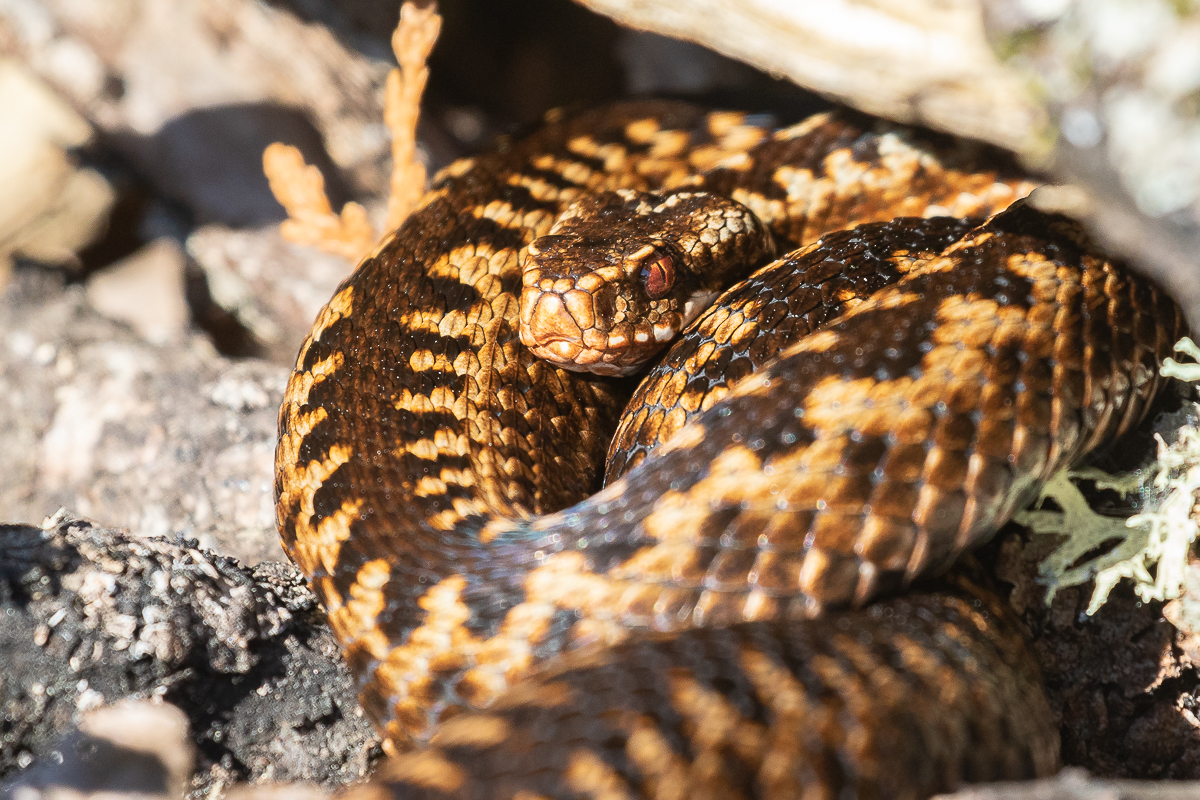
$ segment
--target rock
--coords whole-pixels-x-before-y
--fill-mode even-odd
[[[140,797],[168,800],[179,797],[192,774],[193,748],[187,736],[187,720],[179,709],[169,704],[140,701],[125,701],[84,713],[77,730],[62,740],[46,759],[23,773],[7,787],[15,796],[29,800],[74,800],[91,797],[97,800],[120,793],[135,793]]]
[[[185,256],[178,244],[170,238],[161,238],[144,247],[136,253],[89,277],[86,288],[87,298],[93,308],[111,319],[127,323],[150,343],[161,344],[182,336],[189,322],[189,310],[185,295]]]
[[[1133,3],[1068,0],[1048,4],[1011,0],[906,0],[884,4],[865,0],[821,0],[792,4],[763,1],[697,0],[659,4],[628,0],[581,0],[586,5],[629,26],[693,40],[847,104],[900,122],[912,122],[1005,146],[1074,188],[1046,205],[1084,220],[1099,240],[1163,284],[1184,307],[1193,327],[1200,328],[1200,123],[1195,97],[1200,79],[1200,10],[1168,0]]]
[[[361,36],[356,40],[370,55],[350,50],[325,25],[306,21],[282,7],[253,0],[217,0],[201,3],[166,0],[113,0],[100,4],[84,0],[14,0],[0,8],[0,27],[7,25],[15,52],[45,79],[60,89],[158,189],[196,210],[201,221],[221,221],[232,225],[260,224],[280,216],[261,175],[261,151],[272,139],[299,145],[311,162],[322,164],[337,199],[348,200],[348,190],[382,192],[386,186],[390,139],[381,119],[382,85],[391,60],[386,47]]]
[[[950,795],[940,795],[934,800],[1190,800],[1200,795],[1200,784],[1193,782],[1170,783],[1105,779],[1091,776],[1084,770],[1068,768],[1051,778],[1021,783],[1004,783],[973,786]]]
[[[1023,77],[1044,104],[1051,125],[1030,155],[1062,179],[1084,189],[1081,195],[1066,202],[1063,210],[1086,221],[1101,243],[1127,256],[1166,287],[1187,311],[1193,329],[1200,330],[1200,153],[1200,106],[1194,101],[1200,91],[1200,7],[1161,0],[1133,3],[1075,0],[1039,6],[1015,0],[990,0],[984,3],[988,31],[1008,67]]]
[[[277,226],[246,230],[232,230],[223,226],[209,225],[197,230],[187,238],[186,249],[204,272],[214,302],[230,312],[262,344],[266,356],[276,363],[293,367],[300,343],[307,334],[319,310],[333,294],[338,284],[352,272],[353,265],[341,257],[320,252],[310,247],[289,243],[282,238]]]
[[[189,788],[197,794],[230,782],[307,781],[335,785],[362,777],[374,752],[374,735],[358,708],[355,689],[313,598],[296,569],[274,562],[251,569],[185,541],[138,537],[59,513],[40,527],[0,524],[0,650],[6,657],[0,704],[8,724],[0,735],[0,775],[42,759],[35,773],[14,778],[35,787],[64,779],[50,762],[74,760],[61,740],[85,711],[131,697],[162,699],[181,710],[197,746],[197,771]],[[163,729],[162,739],[177,740],[180,726],[176,720]],[[166,760],[173,775],[183,759],[177,751]],[[125,749],[140,747],[123,738]]]
[[[156,347],[123,324],[104,318],[89,307],[82,286],[64,287],[60,278],[46,271],[20,270],[8,292],[0,298],[0,386],[0,441],[4,442],[6,468],[0,472],[0,507],[9,521],[36,522],[62,505],[130,529],[137,535],[189,536],[250,563],[283,557],[274,528],[273,459],[278,409],[288,370],[257,360],[234,361],[218,355],[203,336],[192,333]]]
[[[0,195],[0,289],[6,282],[15,256],[56,264],[74,263],[75,253],[95,239],[103,230],[115,195],[106,180],[94,170],[78,168],[65,151],[81,146],[91,138],[91,127],[71,107],[21,65],[10,59],[0,59],[0,139],[0,183],[5,189]]]
[[[782,3],[766,0],[687,0],[669,3],[648,3],[637,0],[582,0],[584,5],[632,27],[698,42],[719,52],[873,114],[941,129],[1020,150],[1043,115],[1016,77],[999,66],[984,35],[978,0],[906,0],[884,3],[861,0],[818,0],[802,3]]]

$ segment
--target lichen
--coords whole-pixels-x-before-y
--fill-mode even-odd
[[[1087,613],[1092,614],[1103,605],[1113,587],[1123,578],[1133,579],[1135,592],[1144,600],[1169,600],[1179,596],[1183,584],[1189,548],[1199,531],[1193,513],[1200,482],[1200,428],[1192,424],[1179,429],[1177,441],[1169,446],[1158,433],[1158,460],[1148,468],[1117,477],[1095,469],[1062,470],[1045,485],[1035,508],[1015,515],[1014,520],[1035,532],[1065,536],[1064,541],[1040,564],[1039,581],[1047,587],[1047,603],[1051,602],[1058,589],[1096,580]],[[1163,497],[1158,506],[1125,519],[1104,516],[1092,510],[1073,480],[1092,480],[1098,489],[1111,489],[1127,495],[1135,493]],[[1182,364],[1168,357],[1160,374],[1188,381],[1200,381],[1200,363]],[[1176,350],[1200,361],[1200,348],[1187,337],[1176,344]],[[1062,511],[1043,510],[1039,507],[1050,498]],[[1104,553],[1088,558],[1089,553],[1116,544]]]

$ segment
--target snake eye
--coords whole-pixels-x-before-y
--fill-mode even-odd
[[[660,299],[668,293],[674,285],[675,273],[672,256],[658,249],[642,268],[640,274],[640,279],[646,292],[650,299],[655,300]]]

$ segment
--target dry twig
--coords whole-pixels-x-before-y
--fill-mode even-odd
[[[393,168],[386,226],[389,231],[399,226],[416,205],[424,191],[427,170],[416,154],[416,132],[420,103],[429,75],[426,63],[440,32],[441,20],[434,2],[422,7],[411,1],[402,6],[400,22],[392,36],[392,48],[400,66],[389,73],[386,86],[384,120],[392,136]]]
[[[392,135],[393,170],[391,178],[386,231],[397,228],[415,207],[424,191],[427,170],[417,156],[416,133],[420,102],[429,74],[426,62],[440,31],[441,21],[434,2],[423,6],[411,1],[402,6],[400,21],[393,35],[392,46],[400,66],[390,72],[386,83],[384,120]],[[281,234],[290,241],[315,246],[357,261],[372,250],[378,238],[363,207],[357,203],[346,203],[340,215],[334,212],[324,189],[324,179],[317,168],[306,164],[297,148],[274,142],[263,153],[263,167],[273,193],[290,217],[281,224]]]
[[[317,167],[306,164],[300,151],[295,147],[276,142],[267,147],[263,155],[263,168],[273,193],[290,217],[281,224],[281,234],[288,240],[296,243],[312,245],[355,261],[371,250],[377,238],[364,209],[359,203],[346,203],[340,215],[334,213],[324,189],[324,179]]]

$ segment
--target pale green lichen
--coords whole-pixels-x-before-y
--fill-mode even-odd
[[[1168,600],[1179,596],[1183,584],[1189,549],[1198,532],[1193,512],[1200,483],[1200,429],[1194,426],[1181,427],[1175,444],[1168,446],[1158,434],[1158,461],[1148,469],[1121,476],[1110,476],[1096,469],[1060,472],[1044,486],[1038,503],[1051,498],[1062,511],[1035,509],[1016,514],[1014,520],[1035,532],[1065,535],[1065,541],[1041,564],[1038,580],[1047,586],[1047,604],[1059,588],[1081,584],[1094,577],[1096,583],[1087,613],[1092,614],[1105,602],[1112,588],[1123,578],[1133,579],[1135,592],[1144,600]],[[1123,519],[1107,517],[1094,512],[1071,480],[1093,480],[1098,489],[1110,489],[1126,494],[1151,489],[1164,498],[1157,508]],[[1167,358],[1161,371],[1163,375],[1190,381],[1200,381],[1200,364],[1183,364]],[[1200,347],[1185,337],[1175,349],[1200,361]],[[1085,559],[1086,553],[1116,542],[1115,547],[1095,558]]]
[[[1200,382],[1200,363],[1180,363],[1169,357],[1164,360],[1160,373],[1165,376],[1189,382]],[[1175,344],[1175,351],[1187,355],[1200,362],[1200,346],[1196,345],[1189,337],[1185,337]]]

